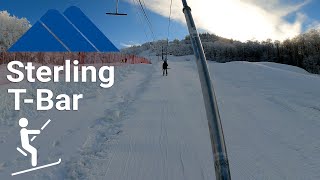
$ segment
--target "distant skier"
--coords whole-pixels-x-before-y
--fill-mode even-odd
[[[168,74],[168,69],[167,71],[168,67],[168,64],[166,60],[163,62],[162,69],[163,67],[163,77],[166,73],[166,77]]]
[[[19,125],[23,128],[20,131],[21,140],[22,148],[24,149],[31,154],[31,163],[33,167],[37,166],[37,149],[30,145],[30,141],[29,136],[30,135],[40,134],[40,130],[29,130],[25,128],[28,126],[28,120],[25,118],[21,118],[19,121]]]

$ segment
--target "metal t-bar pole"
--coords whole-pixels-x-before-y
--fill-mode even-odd
[[[191,13],[191,9],[188,5],[186,0],[182,0],[184,8],[183,9],[188,27],[191,41],[193,48],[201,84],[202,90],[206,111],[208,122],[211,141],[212,148],[214,159],[216,179],[219,180],[231,180],[229,165],[225,143],[223,131],[215,94],[211,80],[205,55],[201,41],[198,33]]]
[[[116,14],[118,14],[118,10],[119,0],[117,0],[116,5]]]

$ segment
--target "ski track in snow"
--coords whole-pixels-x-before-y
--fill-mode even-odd
[[[43,117],[49,116],[54,121],[45,129],[50,134],[36,139],[36,146],[49,143],[49,147],[41,147],[40,150],[39,159],[49,154],[51,161],[55,161],[57,157],[62,157],[62,164],[54,168],[23,176],[23,179],[69,179],[156,180],[200,180],[215,179],[215,175],[207,122],[196,66],[191,56],[183,57],[169,57],[169,76],[162,77],[161,62],[154,60],[152,65],[133,65],[117,70],[115,86],[111,89],[92,91],[91,84],[84,87],[72,85],[68,92],[85,90],[88,95],[81,106],[86,109],[76,114],[60,113],[53,112],[39,115],[32,114],[32,110],[25,108],[21,113],[29,113],[31,117],[47,121]],[[239,180],[275,180],[307,180],[320,179],[320,100],[320,76],[309,74],[298,68],[270,63],[233,62],[224,64],[209,62],[209,67],[215,87],[229,158],[232,178]],[[17,147],[16,126],[12,121],[18,116],[12,116],[9,122],[5,120],[11,113],[4,104],[10,102],[8,98],[0,97],[6,100],[2,105],[7,110],[1,116],[0,141],[1,149],[5,143],[6,148],[2,149],[6,157],[0,155],[0,179],[7,179],[12,167],[25,167],[17,164],[29,163],[29,159],[23,157],[15,151],[10,152],[10,147]],[[10,157],[15,161],[9,162]]]
[[[212,158],[209,139],[205,116],[201,115],[205,106],[201,105],[195,108],[193,103],[203,103],[199,96],[192,97],[193,93],[200,93],[200,86],[195,92],[193,87],[185,91],[185,84],[188,84],[190,79],[196,79],[196,76],[190,67],[182,67],[181,71],[185,77],[182,81],[179,72],[171,71],[168,77],[162,77],[161,64],[157,64],[150,82],[142,95],[133,105],[132,110],[135,114],[129,117],[123,127],[123,132],[117,141],[119,143],[113,144],[114,148],[111,152],[114,156],[104,179],[110,178],[115,180],[120,179],[185,179],[212,179],[214,176]],[[186,109],[198,112],[193,115],[184,111]],[[171,68],[176,69],[181,68],[178,64],[172,64]],[[193,123],[193,121],[199,121],[203,123]],[[190,100],[195,100],[191,104]],[[195,116],[200,114],[200,117]]]

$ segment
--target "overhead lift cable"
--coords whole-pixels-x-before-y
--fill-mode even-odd
[[[156,39],[155,33],[154,33],[152,24],[150,19],[148,15],[146,9],[145,11],[146,7],[145,9],[146,6],[143,0],[136,0],[139,8],[141,12],[141,13],[146,21],[146,23],[148,26],[152,36],[153,41],[152,39],[153,44],[152,42],[151,46],[152,44],[151,48],[154,50],[156,50],[155,46],[154,48]]]
[[[169,41],[170,31],[171,21],[172,7],[173,0],[171,0],[170,4],[170,8],[168,22],[167,38],[166,55],[166,58],[164,59],[169,60],[167,59],[168,53]]]
[[[147,28],[148,30],[148,27],[149,29],[148,24],[146,28],[145,26],[145,22],[144,24],[143,18],[144,18],[140,11],[141,10],[137,8],[136,11],[136,13],[140,22],[143,27],[143,30],[147,40],[151,42],[152,40],[153,42],[153,38],[151,36],[149,39],[149,35],[146,29]],[[135,7],[138,7],[139,6],[135,0],[132,0],[133,3]]]
[[[144,7],[145,7],[144,2],[143,0],[143,4],[141,0],[138,0],[140,7],[141,10],[146,20],[148,25],[153,37],[153,40],[157,39],[155,37],[155,33],[154,33],[152,24]]]

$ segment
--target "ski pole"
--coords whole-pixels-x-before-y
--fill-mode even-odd
[[[47,125],[51,122],[50,118],[41,128],[41,131],[43,131]],[[37,136],[36,135],[32,137],[31,142],[33,142]]]

